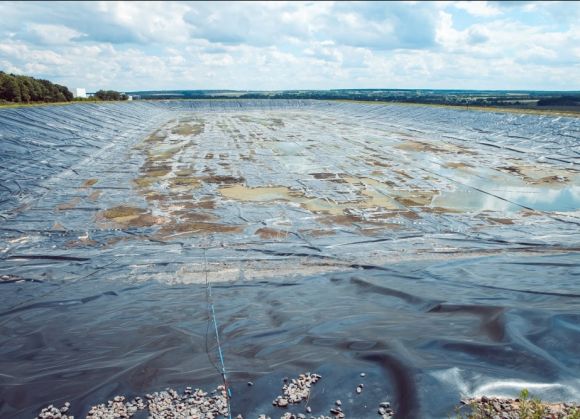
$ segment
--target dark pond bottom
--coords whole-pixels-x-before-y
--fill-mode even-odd
[[[387,268],[291,279],[213,284],[213,297],[226,364],[232,384],[232,412],[252,419],[263,413],[278,418],[283,412],[270,404],[281,392],[282,380],[310,370],[324,376],[313,388],[310,404],[314,414],[327,414],[337,398],[342,400],[344,412],[351,418],[374,418],[380,401],[390,401],[399,417],[448,417],[461,397],[482,394],[514,396],[524,387],[547,400],[577,400],[580,389],[580,257],[577,253],[552,256],[496,257],[393,265]],[[0,285],[0,417],[32,418],[45,404],[71,402],[74,416],[83,418],[91,405],[105,402],[116,395],[135,396],[172,387],[179,390],[189,385],[210,390],[222,382],[213,364],[218,363],[215,334],[208,325],[206,290],[204,285],[168,286],[157,282],[133,283],[127,278],[93,277],[64,286],[34,282],[8,282]],[[355,390],[359,383],[366,385],[359,396]],[[304,404],[290,410],[304,413]]]

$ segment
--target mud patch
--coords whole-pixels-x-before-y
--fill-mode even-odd
[[[163,221],[161,217],[152,216],[147,209],[122,205],[105,210],[97,214],[97,219],[109,221],[128,227],[148,227],[162,223]]]
[[[172,133],[183,136],[195,136],[200,134],[204,132],[204,123],[195,123],[195,124],[183,122],[176,127],[172,129]]]
[[[94,190],[87,198],[88,200],[93,202],[98,200],[102,193],[102,191],[98,190]]]
[[[203,222],[185,222],[179,223],[171,222],[173,223],[168,223],[162,226],[158,233],[159,236],[166,238],[174,235],[191,234],[196,234],[205,235],[215,233],[239,233],[243,231],[243,226],[237,225],[230,225],[217,223]]]
[[[61,211],[73,209],[80,203],[80,199],[79,197],[75,197],[68,201],[68,202],[57,205],[56,208],[57,211]]]
[[[205,176],[201,178],[205,183],[225,185],[241,184],[246,181],[243,177],[239,177],[224,175],[208,175],[210,176]]]
[[[91,187],[97,183],[98,181],[98,179],[94,179],[94,178],[92,179],[88,179],[83,182],[81,186],[81,188],[87,188]]]
[[[567,184],[571,182],[572,178],[577,177],[577,173],[563,169],[559,169],[549,166],[539,165],[535,166],[514,164],[505,166],[498,167],[499,171],[517,176],[524,180],[526,183],[534,185],[552,185]]]
[[[280,230],[269,228],[261,228],[257,230],[256,230],[255,234],[259,236],[260,238],[264,239],[283,240],[287,238],[289,234],[287,231]]]
[[[177,177],[169,179],[169,183],[171,188],[184,188],[191,189],[196,188],[200,186],[200,180],[196,177]]]
[[[405,141],[401,143],[394,146],[394,148],[405,151],[419,152],[442,153],[448,152],[446,150],[436,146],[432,144],[416,141],[409,140],[405,140]]]
[[[444,167],[452,169],[461,169],[472,168],[473,166],[469,164],[461,162],[449,162],[444,164]]]
[[[235,186],[224,187],[219,189],[219,193],[226,198],[242,201],[253,202],[286,201],[296,201],[297,198],[303,198],[303,195],[299,192],[293,191],[287,187],[279,186],[256,187],[254,188],[248,187],[244,185],[233,185]]]

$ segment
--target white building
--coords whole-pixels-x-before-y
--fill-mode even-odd
[[[73,97],[78,98],[87,98],[86,88],[76,88],[74,92],[73,93]]]

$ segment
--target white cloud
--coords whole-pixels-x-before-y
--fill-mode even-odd
[[[56,45],[69,43],[72,39],[77,38],[83,34],[80,32],[63,25],[43,24],[36,24],[34,23],[27,26],[28,31],[32,37],[37,39],[41,44]]]
[[[315,89],[359,87],[412,88],[580,89],[580,31],[575,24],[580,6],[534,2],[533,21],[530,20],[529,5],[477,2],[401,2],[397,3],[357,2],[265,2],[259,3],[161,2],[145,3],[117,2],[43,3],[0,2],[0,70],[26,73],[74,87],[83,86],[91,90],[110,88],[122,90],[153,89]]]
[[[455,3],[455,7],[459,9],[463,10],[472,15],[478,17],[488,17],[500,15],[502,13],[499,8],[489,4],[487,1],[460,1]]]

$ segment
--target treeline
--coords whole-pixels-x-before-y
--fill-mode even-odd
[[[553,98],[548,98],[542,99],[538,101],[537,106],[580,106],[580,95],[578,96],[565,96]]]
[[[126,100],[129,98],[126,94],[111,90],[100,90],[95,93],[95,97],[100,100],[107,101],[113,101]]]
[[[71,101],[74,95],[69,91],[67,87],[53,83],[47,80],[37,79],[27,76],[8,74],[0,71],[0,101],[19,103],[44,102],[60,102]]]

